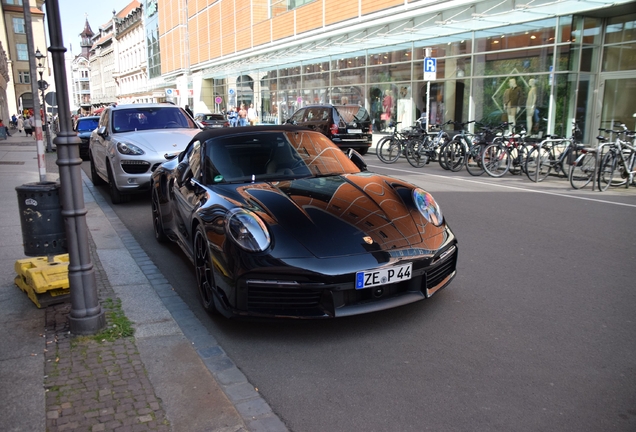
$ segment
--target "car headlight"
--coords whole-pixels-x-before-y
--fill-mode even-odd
[[[143,155],[144,151],[140,148],[132,144],[123,142],[118,142],[117,145],[117,149],[119,153],[126,155]]]
[[[426,219],[429,222],[436,226],[441,226],[443,222],[443,216],[440,208],[433,198],[432,195],[419,188],[415,188],[412,193],[414,203],[419,211]]]
[[[236,209],[229,212],[226,218],[226,228],[228,233],[237,244],[242,248],[251,252],[260,252],[265,250],[269,247],[271,240],[267,227],[264,223],[255,213],[241,209]]]

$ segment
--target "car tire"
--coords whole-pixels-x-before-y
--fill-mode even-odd
[[[130,201],[130,196],[126,194],[121,193],[117,187],[112,170],[110,163],[107,163],[108,179],[109,191],[111,199],[111,203],[115,205],[124,203]]]
[[[99,175],[96,170],[94,161],[92,155],[93,154],[89,152],[91,180],[94,186],[98,186],[103,185],[106,183]]]
[[[205,232],[203,227],[199,225],[196,231],[193,248],[196,279],[202,305],[207,312],[213,315],[218,315],[219,313],[215,303],[214,286],[215,288],[213,265],[210,250]]]
[[[368,147],[361,147],[357,149],[358,153],[363,156],[367,154],[369,149]]]
[[[153,223],[153,227],[155,235],[156,240],[160,243],[164,243],[168,241],[168,238],[165,233],[161,219],[161,215],[160,210],[158,193],[156,189],[153,184],[152,190],[151,203]]]

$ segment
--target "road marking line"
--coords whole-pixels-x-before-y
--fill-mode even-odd
[[[606,200],[571,195],[562,193],[547,191],[543,191],[528,189],[516,186],[505,185],[494,183],[458,177],[446,176],[419,171],[417,172],[411,171],[407,169],[399,169],[386,166],[380,166],[368,165],[369,167],[380,168],[412,174],[426,175],[446,179],[450,179],[454,180],[499,187],[534,193],[544,194],[570,198],[601,203],[610,204],[629,207],[636,208],[636,204],[632,204],[608,201]]]

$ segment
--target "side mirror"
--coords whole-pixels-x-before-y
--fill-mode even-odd
[[[180,162],[182,163],[179,163],[176,169],[176,183],[177,183],[179,187],[183,186],[186,181],[187,181],[192,177],[191,174],[192,173],[188,166],[189,165],[185,162]]]
[[[290,118],[291,119],[288,119],[284,122],[287,124],[295,125],[297,124],[296,121],[295,121]]]
[[[362,156],[357,151],[352,148],[348,148],[350,149],[347,149],[346,154],[353,163],[362,171],[367,171],[367,165]]]
[[[105,137],[107,135],[107,131],[105,126],[100,126],[97,130],[97,134],[103,137]]]

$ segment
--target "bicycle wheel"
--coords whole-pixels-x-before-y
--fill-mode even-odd
[[[489,144],[484,150],[482,154],[482,165],[486,173],[492,177],[501,177],[508,171],[511,163],[510,155],[504,145],[496,144]]]
[[[402,146],[400,141],[391,137],[385,137],[378,143],[377,148],[377,155],[380,160],[385,163],[390,164],[396,162],[399,158],[402,152]]]
[[[510,172],[515,175],[525,173],[526,161],[529,151],[529,145],[521,144],[514,148],[511,152],[511,163]]]
[[[441,167],[446,170],[449,170],[446,159],[443,155],[446,150],[446,148],[450,142],[451,141],[446,141],[440,145],[438,152],[438,162],[440,166]]]
[[[428,151],[427,152],[428,144],[428,140],[429,139],[425,138],[420,140],[411,140],[408,145],[406,151],[406,159],[413,167],[420,168],[427,164],[429,160]]]
[[[534,147],[529,153],[526,159],[525,166],[526,175],[531,181],[535,182],[544,180],[548,176],[551,165],[551,159],[550,152],[546,149],[542,147]],[[537,177],[537,168],[539,172]]]
[[[466,168],[469,173],[473,176],[478,176],[482,175],[485,171],[482,164],[482,153],[485,148],[485,145],[477,144],[471,146],[467,154],[466,159]]]
[[[596,153],[582,153],[570,167],[568,176],[571,186],[575,189],[581,189],[588,185],[592,179],[594,174],[596,163]]]
[[[600,191],[606,191],[612,183],[616,167],[617,159],[617,155],[613,150],[604,155],[601,163],[599,168],[598,177],[598,183]]]
[[[457,172],[461,170],[465,162],[466,150],[463,144],[456,140],[454,140],[449,142],[441,156],[446,159],[445,163],[449,170],[453,172]]]

